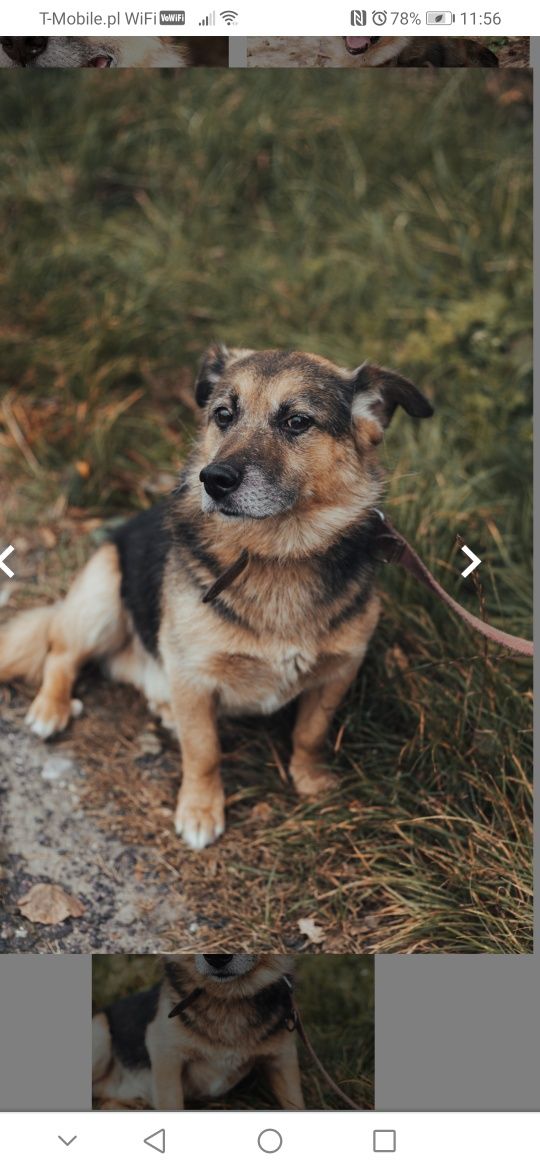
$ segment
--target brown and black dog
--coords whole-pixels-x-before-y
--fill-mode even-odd
[[[56,37],[0,37],[0,68],[146,68],[154,67],[169,68],[180,68],[191,64],[187,46],[169,44],[167,38],[155,37],[82,37],[60,36]]]
[[[164,962],[163,981],[148,990],[124,998],[93,1018],[93,1099],[110,1107],[127,1107],[134,1102],[160,1110],[182,1110],[186,1102],[209,1101],[222,1097],[255,1069],[264,1076],[280,1109],[301,1110],[304,1106],[295,1036],[288,1028],[292,1006],[293,960],[277,955],[202,955],[172,956]]]
[[[348,36],[344,38],[348,51],[360,66],[381,67],[395,66],[404,67],[478,67],[483,68],[498,67],[498,59],[491,50],[476,40],[469,38],[407,37],[366,37]]]
[[[352,371],[317,356],[299,352],[232,350],[217,345],[206,353],[196,384],[196,401],[204,413],[201,433],[177,488],[168,499],[131,520],[113,534],[82,570],[62,602],[22,614],[0,631],[0,682],[22,676],[41,685],[26,719],[33,732],[45,739],[63,730],[82,704],[71,696],[80,668],[89,659],[101,660],[111,678],[139,686],[153,710],[179,736],[183,774],[175,821],[178,833],[195,849],[213,842],[224,830],[224,796],[220,774],[219,713],[270,713],[299,697],[289,772],[298,795],[314,799],[336,782],[324,763],[325,740],[336,709],[356,675],[378,621],[380,605],[375,586],[376,557],[373,538],[375,511],[384,487],[377,450],[397,406],[416,418],[430,417],[433,408],[417,388],[400,374],[367,363]],[[208,597],[208,589],[241,558],[249,560],[244,571]]]

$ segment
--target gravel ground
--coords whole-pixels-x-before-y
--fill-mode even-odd
[[[23,726],[23,706],[19,697],[0,718],[0,797],[2,804],[3,849],[0,888],[3,894],[0,921],[0,951],[36,952],[151,952],[164,949],[163,936],[173,925],[177,935],[184,927],[187,947],[190,937],[188,916],[182,896],[165,880],[156,849],[131,847],[121,841],[114,830],[106,830],[106,807],[100,825],[84,809],[82,795],[88,781],[71,737],[53,746],[34,740]],[[70,918],[58,926],[43,926],[26,920],[17,908],[18,900],[39,882],[55,883],[81,900],[86,910],[81,918]]]

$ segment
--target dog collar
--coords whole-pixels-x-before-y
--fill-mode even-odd
[[[287,1030],[294,1031],[297,1026],[297,1015],[293,999],[293,984],[291,979],[286,975],[282,975],[282,981],[286,986],[289,996],[289,1009],[283,1023]],[[187,996],[172,1008],[168,1015],[169,1019],[182,1015],[188,1007],[192,1005],[203,993],[203,987],[197,987]]]
[[[172,1009],[169,1013],[168,1018],[170,1019],[182,1014],[185,1010],[201,996],[204,990],[201,987],[196,988],[187,996],[176,1005]]]

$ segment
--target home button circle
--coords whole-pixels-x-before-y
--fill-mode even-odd
[[[271,1154],[278,1152],[282,1148],[283,1140],[281,1135],[277,1130],[271,1129],[266,1129],[259,1134],[257,1141],[259,1147],[263,1152]]]

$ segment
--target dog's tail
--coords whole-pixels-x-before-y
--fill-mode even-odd
[[[53,616],[57,609],[58,605],[51,605],[36,608],[25,612],[15,618],[0,629],[0,683],[17,678],[34,683],[41,681],[45,659],[48,651],[50,628]]]

